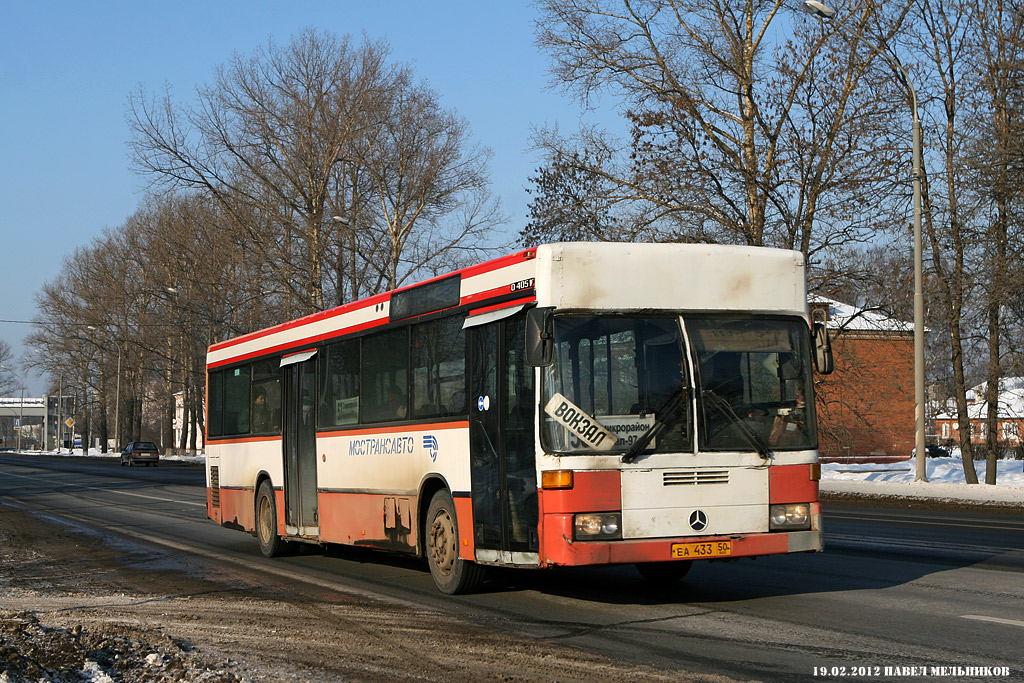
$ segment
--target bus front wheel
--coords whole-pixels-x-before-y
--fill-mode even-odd
[[[267,557],[274,557],[286,554],[288,545],[277,533],[277,523],[276,502],[273,488],[268,480],[259,485],[256,501],[256,534],[260,549],[263,555]]]
[[[454,503],[450,494],[444,489],[434,494],[428,509],[425,528],[426,552],[429,567],[435,583],[443,593],[453,595],[473,592],[478,588],[484,577],[485,571],[483,567],[459,557],[458,527]]]

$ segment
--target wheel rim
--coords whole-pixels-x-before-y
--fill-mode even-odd
[[[267,543],[272,538],[273,532],[272,507],[268,498],[265,496],[260,499],[258,520],[259,518],[259,536],[261,541]]]
[[[431,528],[431,550],[434,563],[439,570],[445,574],[450,574],[455,564],[457,557],[457,548],[455,540],[455,532],[453,520],[447,510],[440,510],[433,520]]]

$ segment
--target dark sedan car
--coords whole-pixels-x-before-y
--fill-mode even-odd
[[[122,451],[120,457],[120,464],[123,466],[127,464],[130,467],[138,463],[157,466],[160,455],[159,450],[155,444],[151,442],[130,442]]]

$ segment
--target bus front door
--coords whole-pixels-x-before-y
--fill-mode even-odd
[[[538,507],[534,439],[534,371],[525,361],[525,316],[519,316],[469,328],[470,374],[469,389],[472,501],[476,556],[479,561],[513,564],[538,564]]]
[[[284,465],[285,517],[286,529],[289,534],[310,537],[318,537],[315,405],[316,395],[316,361],[311,359],[285,365],[284,418]]]

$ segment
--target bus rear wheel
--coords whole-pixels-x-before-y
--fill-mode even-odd
[[[267,557],[276,557],[286,554],[290,545],[277,534],[277,523],[276,502],[273,488],[268,480],[259,485],[256,501],[256,518],[255,522],[257,539],[262,554]]]
[[[439,590],[450,595],[474,592],[483,580],[486,571],[481,565],[459,558],[458,528],[454,503],[450,494],[444,489],[434,494],[427,512],[425,529],[426,551],[428,563],[433,579]]]
[[[637,563],[635,566],[637,570],[644,579],[650,583],[656,585],[669,585],[683,578],[690,571],[693,561],[677,561],[675,562],[657,562]]]

